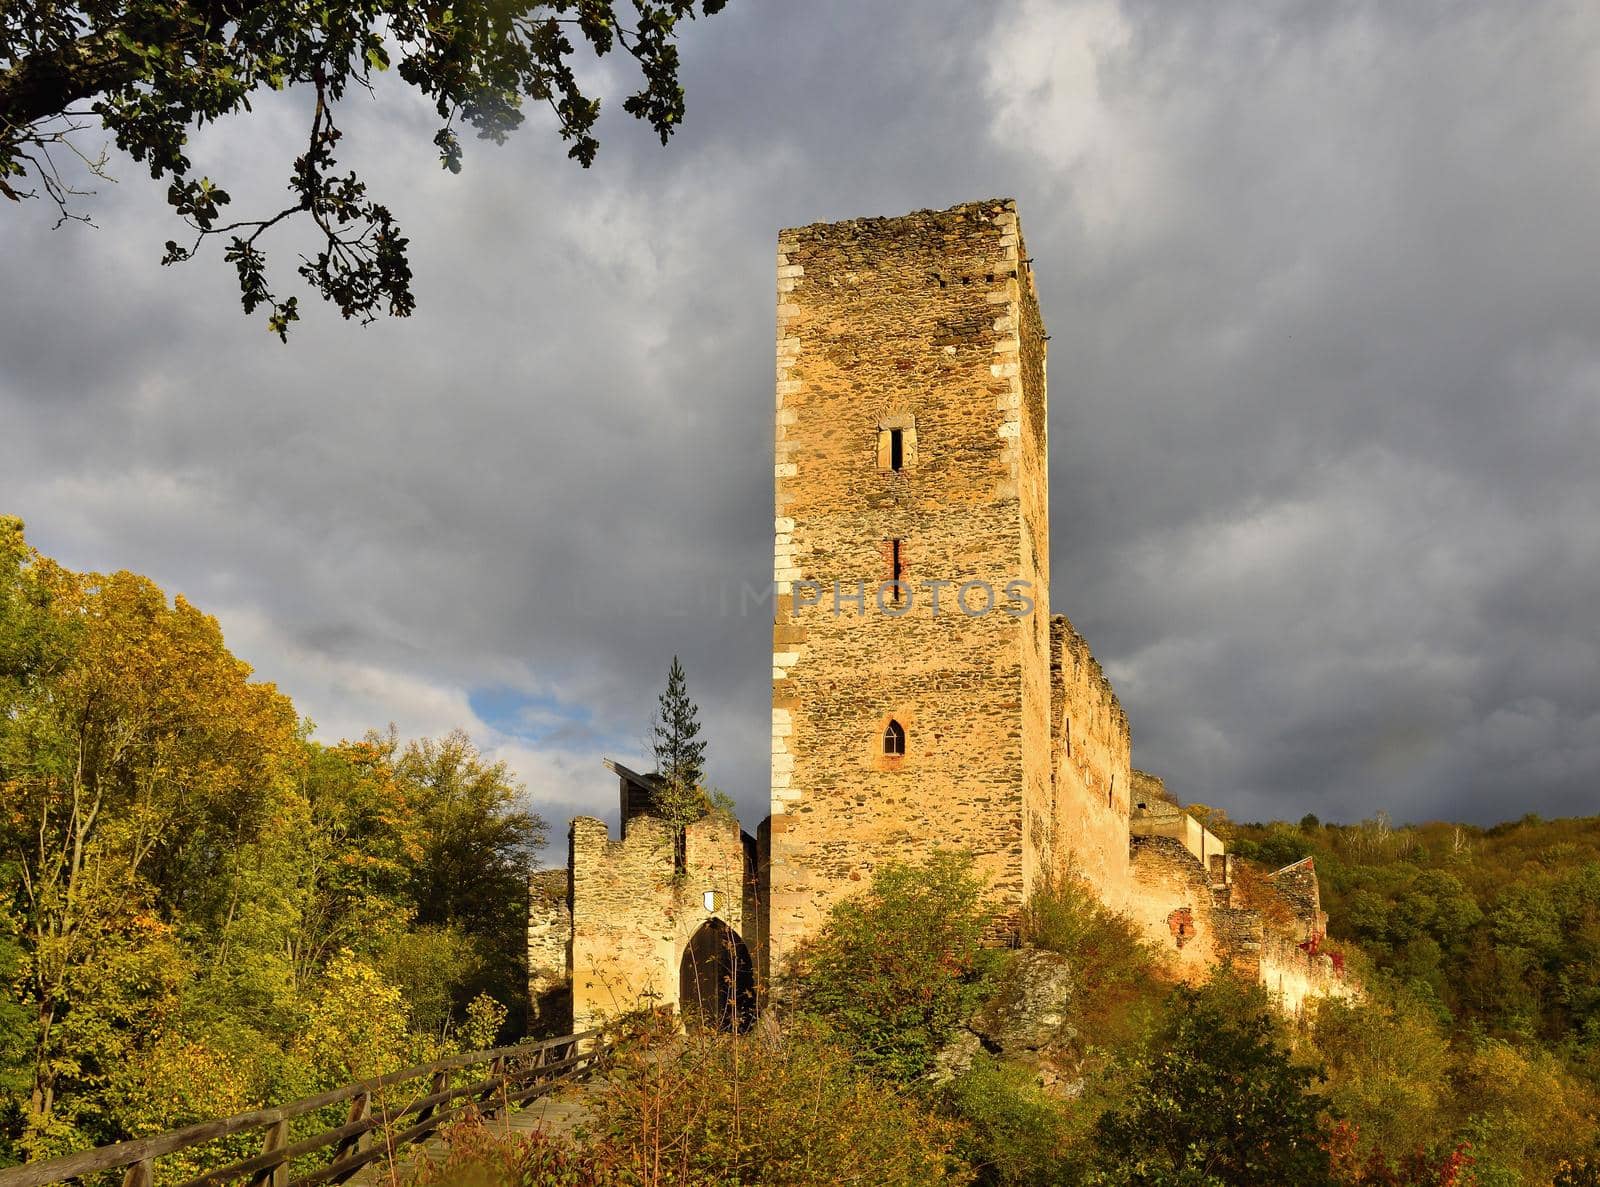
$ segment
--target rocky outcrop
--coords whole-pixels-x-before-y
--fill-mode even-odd
[[[1015,953],[1008,963],[997,992],[983,1004],[968,1023],[968,1028],[979,1037],[986,1049],[999,1053],[1014,1054],[1038,1051],[1070,1041],[1074,1034],[1066,1016],[1073,989],[1073,977],[1065,956],[1041,949],[1024,949]]]
[[[1073,1052],[1078,1033],[1068,1017],[1075,982],[1066,957],[1041,949],[1023,949],[1012,954],[997,978],[997,988],[938,1054],[929,1077],[935,1084],[951,1081],[966,1071],[980,1051],[1032,1068],[1045,1086],[1072,1095],[1077,1060]]]

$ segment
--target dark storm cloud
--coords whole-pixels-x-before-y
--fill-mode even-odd
[[[689,122],[667,150],[613,117],[594,170],[576,170],[537,118],[505,148],[472,145],[460,179],[436,171],[425,105],[360,101],[346,116],[353,157],[411,234],[422,309],[414,319],[358,330],[313,307],[286,348],[237,313],[220,262],[154,267],[170,224],[157,191],[129,164],[94,209],[102,229],[48,232],[45,211],[7,212],[0,240],[10,284],[0,287],[0,502],[27,517],[34,542],[73,566],[143,570],[220,614],[232,644],[335,736],[394,719],[408,733],[468,725],[517,767],[550,817],[612,806],[600,753],[636,758],[670,656],[682,655],[711,736],[711,774],[754,820],[765,810],[769,619],[739,595],[770,581],[773,250],[778,226],[1014,194],[1039,275],[1051,341],[1054,592],[1114,674],[1134,725],[1137,763],[1165,774],[1180,793],[1249,816],[1500,816],[1594,810],[1600,719],[1594,606],[1600,555],[1594,452],[1600,444],[1600,206],[1594,199],[1600,21],[1578,7],[1052,5],[1048,3],[735,6],[685,36]],[[302,131],[294,95],[254,120],[207,132],[197,156],[240,197],[275,198]]]

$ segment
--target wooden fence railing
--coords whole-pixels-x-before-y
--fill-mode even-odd
[[[351,1084],[286,1104],[0,1171],[0,1187],[44,1187],[124,1169],[123,1187],[154,1187],[156,1160],[217,1141],[260,1132],[260,1153],[195,1173],[181,1187],[204,1187],[244,1180],[254,1187],[306,1187],[344,1182],[368,1163],[393,1157],[402,1148],[423,1141],[446,1124],[473,1112],[488,1118],[533,1100],[594,1066],[601,1052],[597,1030],[557,1038],[454,1056]],[[315,1114],[345,1104],[345,1122],[331,1125]]]

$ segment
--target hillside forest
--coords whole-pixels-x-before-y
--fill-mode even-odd
[[[0,1113],[0,1165],[137,1136],[309,1093],[462,1045],[481,1047],[524,1027],[527,876],[546,829],[505,765],[487,761],[464,734],[402,742],[392,729],[331,745],[315,741],[289,699],[228,652],[216,620],[133,573],[74,573],[28,549],[18,520],[0,520]]]
[[[468,1124],[394,1183],[507,1185],[978,1184],[1600,1187],[1600,820],[1521,820],[1487,829],[1450,824],[1231,823],[1219,809],[1191,806],[1239,854],[1270,868],[1314,858],[1335,943],[1362,995],[1285,1018],[1257,988],[1220,973],[1204,984],[1179,984],[1164,956],[1066,874],[1034,895],[1020,951],[985,948],[982,889],[960,853],[878,870],[862,894],[841,904],[785,977],[783,1015],[742,1036],[687,1033],[650,1013],[622,1018],[587,1140],[505,1139]],[[216,620],[135,573],[74,573],[29,548],[18,520],[0,518],[0,1167],[226,1115],[527,1032],[525,943],[527,880],[548,829],[510,770],[480,753],[466,734],[404,740],[392,728],[331,744],[226,647]],[[1058,1004],[1022,1043],[990,1025],[1032,983],[1048,984]]]

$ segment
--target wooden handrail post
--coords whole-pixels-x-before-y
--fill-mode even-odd
[[[443,1091],[450,1086],[450,1073],[441,1068],[433,1074],[433,1079],[428,1081],[428,1095],[433,1096]],[[417,1121],[425,1121],[438,1111],[439,1105],[430,1105],[417,1114]]]
[[[501,1110],[500,1098],[504,1096],[506,1060],[504,1056],[496,1056],[490,1063],[488,1078],[489,1083],[479,1096],[480,1116],[486,1120],[494,1118]]]
[[[286,1159],[253,1175],[250,1180],[251,1187],[288,1187],[289,1179],[289,1167]],[[261,1153],[268,1154],[281,1149],[287,1144],[289,1125],[288,1118],[281,1118],[267,1126]]]
[[[330,1168],[337,1168],[343,1163],[350,1161],[370,1147],[371,1136],[370,1131],[364,1131],[338,1142],[329,1161]],[[370,1094],[363,1092],[351,1099],[346,1118],[347,1125],[366,1121],[370,1113]],[[343,1174],[337,1174],[329,1180],[334,1183],[341,1183],[359,1170],[362,1164],[358,1163]]]
[[[123,1187],[153,1187],[154,1179],[154,1159],[144,1159],[128,1167],[123,1179]]]

